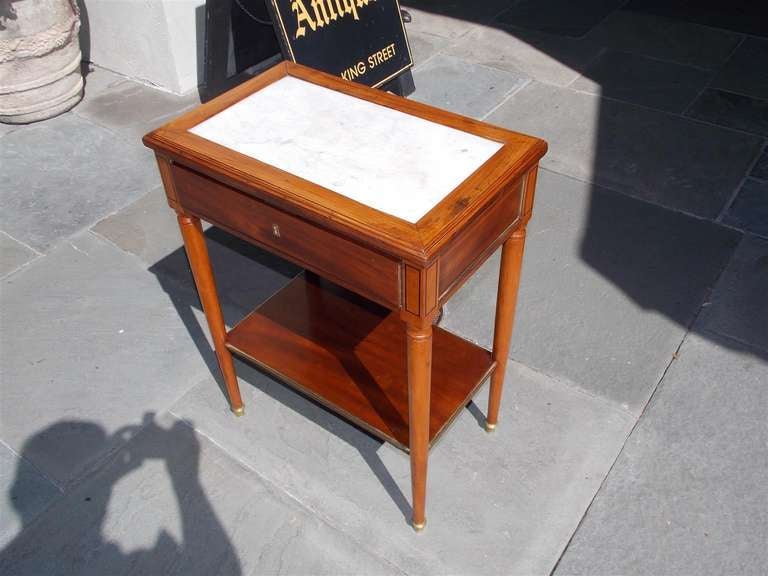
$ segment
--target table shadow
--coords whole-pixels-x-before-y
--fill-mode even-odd
[[[401,513],[405,523],[409,524],[412,513],[410,504],[377,453],[383,442],[362,428],[331,411],[310,397],[286,385],[270,386],[261,381],[242,377],[243,370],[238,370],[239,382],[252,386],[336,436],[358,452]],[[200,314],[201,306],[195,290],[183,245],[148,268],[156,277],[170,300],[221,392],[224,402],[228,396],[214,351],[208,339],[208,328]],[[230,328],[300,273],[301,269],[275,255],[243,241],[213,226],[204,232],[208,243],[218,242],[281,277],[282,281],[262,290],[245,304],[231,302],[226,291],[218,290],[226,325]],[[211,263],[218,285],[230,285],[241,276],[242,270],[226,267],[211,253]],[[358,359],[345,355],[338,360],[352,376],[371,379],[371,375]],[[270,381],[280,382],[253,364],[247,363]],[[385,401],[381,406],[384,412],[395,409]],[[338,426],[339,419],[352,426]],[[307,409],[314,405],[322,410]],[[373,322],[366,330],[375,329]],[[236,363],[246,363],[236,358]],[[371,398],[376,403],[380,398]]]

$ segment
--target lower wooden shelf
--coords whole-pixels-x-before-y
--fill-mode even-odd
[[[227,336],[227,347],[234,353],[250,361],[377,436],[407,451],[409,441],[405,327],[399,315],[316,276],[302,274],[239,323]],[[490,352],[436,326],[433,335],[433,348],[430,414],[430,445],[468,402],[478,387],[490,374],[494,366]]]

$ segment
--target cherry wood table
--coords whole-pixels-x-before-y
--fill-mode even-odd
[[[531,217],[538,162],[546,151],[546,142],[342,80],[292,63],[282,63],[145,136],[144,143],[154,150],[169,203],[176,213],[233,412],[242,415],[244,411],[231,353],[242,357],[372,433],[411,453],[413,525],[418,531],[424,527],[428,450],[486,379],[491,377],[487,430],[496,427],[516,302],[527,220]],[[307,270],[229,331],[225,328],[201,224],[202,219],[296,263]],[[441,307],[500,245],[502,251],[493,347],[491,352],[433,325]]]

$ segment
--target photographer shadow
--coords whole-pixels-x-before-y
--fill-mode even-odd
[[[168,428],[159,425],[152,414],[146,414],[142,424],[126,426],[110,435],[98,424],[86,421],[60,421],[42,430],[27,440],[23,446],[15,479],[8,496],[22,526],[18,534],[0,553],[0,573],[7,575],[71,574],[84,575],[131,574],[238,575],[242,573],[241,563],[201,484],[199,472],[200,445],[193,428],[178,420]],[[84,444],[93,449],[113,444],[116,439],[122,446],[105,459],[97,472],[84,481],[74,485],[41,513],[32,504],[35,497],[22,470],[26,462],[35,462],[45,458],[61,458],[68,450],[80,450]],[[175,505],[169,505],[157,488],[163,484],[154,467],[140,471],[150,459],[162,462],[173,490]],[[150,547],[141,546],[147,542],[147,525],[163,525]],[[51,437],[58,438],[57,454],[50,455]],[[164,526],[180,526],[179,538],[174,537]],[[110,502],[120,483],[118,498]]]

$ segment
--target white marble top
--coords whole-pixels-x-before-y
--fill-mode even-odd
[[[190,129],[192,133],[293,174],[390,215],[415,223],[501,148],[502,144],[331,90],[291,77],[284,77]]]

